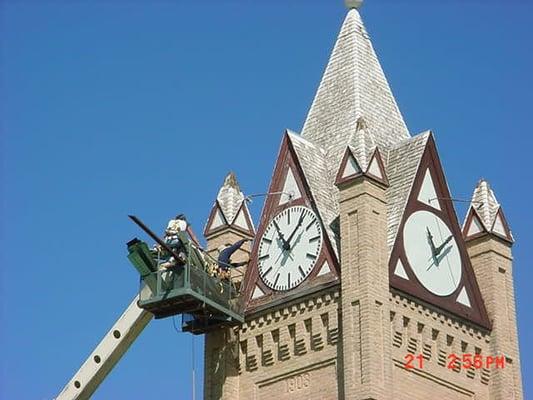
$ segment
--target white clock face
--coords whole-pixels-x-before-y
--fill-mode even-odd
[[[316,215],[308,208],[301,206],[295,206],[286,209],[277,215],[273,219],[267,227],[259,243],[258,264],[260,277],[267,286],[275,290],[289,290],[303,282],[311,272],[319,256],[322,244],[322,231],[320,223]]]
[[[409,263],[417,278],[426,289],[438,296],[446,296],[452,294],[457,288],[461,280],[462,268],[461,258],[457,244],[447,225],[434,213],[427,211],[417,211],[410,215],[405,224],[403,231],[404,248]]]

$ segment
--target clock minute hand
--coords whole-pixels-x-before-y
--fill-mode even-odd
[[[438,256],[447,244],[452,240],[453,236],[454,235],[450,235],[439,247],[435,249],[435,256]]]
[[[287,244],[289,247],[290,249],[290,243],[296,233],[301,225],[303,221],[304,217],[304,213],[302,212],[295,228],[287,240]]]

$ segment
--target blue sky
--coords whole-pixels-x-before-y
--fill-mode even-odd
[[[141,232],[125,217],[133,212],[158,231],[175,212],[185,212],[200,233],[225,173],[234,170],[246,194],[266,191],[284,128],[300,130],[346,11],[341,1],[281,1],[117,2],[5,1],[0,5],[1,87],[1,285],[0,338],[2,347],[0,397],[7,399],[49,399],[58,393],[136,293],[138,276],[126,259],[125,242]],[[490,180],[515,234],[514,266],[522,364],[526,397],[533,396],[533,383],[525,378],[533,374],[533,343],[528,338],[533,319],[530,283],[533,278],[531,245],[533,238],[531,230],[531,106],[533,102],[532,5],[524,1],[456,1],[440,2],[367,0],[361,12],[401,110],[412,133],[433,129],[453,196],[468,199],[480,176]],[[169,319],[151,323],[93,398],[191,398],[192,336],[175,332]],[[201,391],[202,340],[196,337],[197,394]],[[465,214],[465,205],[456,205],[460,219]],[[262,202],[251,205],[256,219]]]

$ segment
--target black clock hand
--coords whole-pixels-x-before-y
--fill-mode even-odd
[[[302,212],[295,228],[287,240],[287,244],[288,248],[285,250],[289,250],[290,248],[290,243],[292,239],[301,225],[305,216],[303,210]]]
[[[438,256],[447,244],[452,240],[453,236],[454,235],[450,235],[439,247],[435,249],[435,256]]]
[[[433,237],[428,227],[426,227],[427,233],[427,235],[428,241],[432,251],[432,255],[435,256],[436,254],[436,249],[433,241]]]
[[[279,237],[283,243],[283,248],[285,249],[289,247],[288,243],[284,237],[284,236],[276,221],[274,220],[273,219],[273,223],[277,231]]]

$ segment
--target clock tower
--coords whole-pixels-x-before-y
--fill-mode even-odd
[[[512,234],[502,209],[486,181],[479,181],[465,223],[460,227],[432,131],[412,134],[408,131],[358,11],[361,1],[348,1],[349,9],[300,134],[289,130],[281,134],[281,144],[257,230],[253,224],[244,197],[233,173],[228,175],[213,206],[205,230],[209,250],[215,254],[220,245],[230,244],[241,238],[254,238],[250,247],[243,247],[237,257],[251,259],[247,267],[233,273],[240,289],[240,300],[246,321],[240,326],[215,330],[206,334],[204,395],[206,399],[326,399],[426,400],[428,396],[441,399],[522,399],[522,392],[512,272]]]

